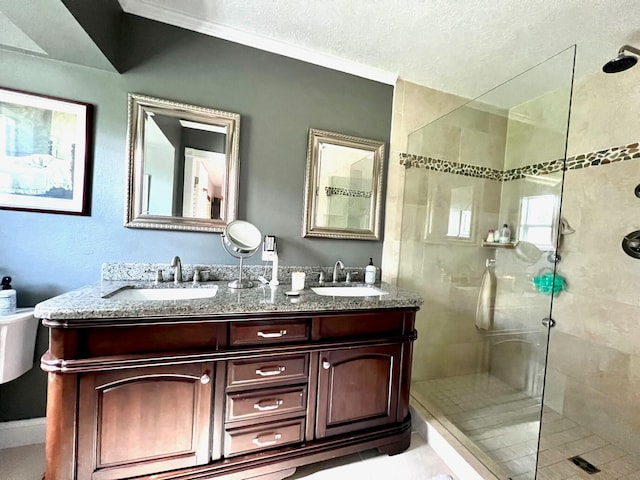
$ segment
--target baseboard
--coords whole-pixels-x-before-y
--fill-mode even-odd
[[[426,440],[429,445],[459,479],[470,480],[500,480],[449,432],[418,402],[412,396],[410,404],[413,428]]]
[[[16,447],[41,443],[45,442],[46,419],[43,417],[24,420],[13,421],[0,423],[0,449]]]

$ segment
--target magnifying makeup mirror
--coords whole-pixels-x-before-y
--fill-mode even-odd
[[[243,278],[243,260],[254,255],[261,246],[262,238],[261,232],[252,224],[248,222],[240,220],[235,220],[227,224],[221,236],[223,246],[230,255],[240,260],[239,273],[239,278],[228,283],[228,287],[236,289],[249,288],[253,287],[253,283],[249,279]]]

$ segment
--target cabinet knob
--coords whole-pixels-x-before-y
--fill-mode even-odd
[[[330,369],[331,367],[331,365],[329,361],[324,360],[322,363],[322,368],[326,370]]]
[[[208,373],[204,373],[200,378],[200,382],[205,385],[209,383],[211,379]]]

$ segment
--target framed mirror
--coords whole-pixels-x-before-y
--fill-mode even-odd
[[[129,94],[128,141],[128,185],[125,201],[125,227],[136,228],[215,232],[222,232],[227,224],[236,218],[238,197],[240,114],[135,94]]]
[[[380,239],[380,225],[382,185],[384,156],[384,142],[314,129],[309,129],[305,192],[305,200],[302,237],[318,237],[343,239],[376,240]]]

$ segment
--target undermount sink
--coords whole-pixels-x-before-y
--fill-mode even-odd
[[[123,288],[105,297],[111,299],[129,301],[150,301],[173,300],[186,300],[208,298],[214,297],[217,292],[217,286],[209,288]]]
[[[385,295],[389,293],[375,287],[361,286],[332,286],[330,287],[312,287],[311,290],[318,295],[327,296],[352,297],[361,297]]]

